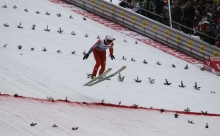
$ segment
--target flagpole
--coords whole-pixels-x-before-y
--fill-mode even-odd
[[[170,1],[171,0],[168,0],[168,6],[169,14],[170,26],[172,29],[172,23],[171,14]]]

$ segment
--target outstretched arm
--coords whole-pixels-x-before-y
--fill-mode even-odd
[[[99,39],[90,49],[87,54],[90,55],[91,52],[100,45],[101,41]]]
[[[113,55],[114,47],[113,49],[114,43],[112,43],[111,47],[109,49],[110,55]]]
[[[88,58],[91,52],[93,52],[93,50],[99,46],[101,42],[99,39],[90,49],[83,58],[83,60]]]
[[[114,55],[113,54],[114,50],[113,45],[114,47],[114,43],[113,42],[110,48],[109,47],[110,56],[112,60],[115,59]]]

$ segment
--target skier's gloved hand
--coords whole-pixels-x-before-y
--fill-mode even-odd
[[[110,56],[112,60],[115,59],[114,55],[110,55]]]
[[[88,58],[89,56],[89,54],[85,54],[83,58],[83,60]]]

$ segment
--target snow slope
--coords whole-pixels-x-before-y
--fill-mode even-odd
[[[120,101],[125,105],[130,106],[134,104],[144,107],[151,107],[182,111],[188,107],[191,111],[200,112],[201,110],[216,114],[220,114],[220,102],[219,98],[220,78],[206,71],[202,71],[196,66],[179,59],[141,42],[135,43],[136,40],[124,34],[96,22],[90,19],[83,20],[83,16],[71,11],[71,8],[64,8],[63,5],[55,4],[47,0],[30,1],[26,0],[1,0],[0,5],[4,6],[6,4],[7,8],[0,7],[0,24],[9,24],[9,27],[0,26],[0,88],[1,93],[14,95],[16,93],[23,96],[45,99],[49,97],[56,99],[65,99],[67,96],[69,101],[88,102],[100,102],[103,100],[108,103],[116,104]],[[76,109],[80,109],[80,113],[76,113],[77,117],[81,114],[92,117],[84,119],[81,115],[78,119],[91,123],[81,123],[91,127],[84,133],[78,135],[88,135],[88,133],[95,132],[90,135],[125,135],[144,135],[148,133],[151,135],[186,135],[185,130],[191,129],[189,135],[207,135],[217,135],[220,131],[217,129],[219,117],[214,117],[194,116],[184,115],[184,119],[180,121],[175,120],[174,123],[180,123],[179,126],[171,124],[174,119],[172,113],[163,114],[139,110],[127,110],[118,108],[96,107],[89,108],[94,114],[87,113],[89,109],[79,106],[70,108],[69,105],[61,104],[53,104],[48,107],[48,102],[43,106],[34,101],[26,101],[22,100],[17,103],[17,99],[0,97],[1,107],[0,114],[4,116],[0,121],[0,130],[6,135],[25,135],[28,133],[35,135],[31,129],[22,129],[26,126],[29,119],[25,119],[26,115],[30,115],[32,119],[41,122],[51,124],[54,119],[62,125],[69,124],[69,119]],[[82,52],[89,49],[97,40],[98,35],[103,38],[107,34],[112,34],[116,39],[114,49],[115,60],[112,61],[108,56],[107,67],[113,68],[113,71],[124,65],[128,68],[120,74],[125,77],[125,81],[119,82],[117,77],[113,77],[111,81],[106,81],[91,87],[81,86],[90,79],[88,79],[86,73],[91,73],[95,62],[92,53],[88,60],[82,60],[83,56]],[[53,135],[53,130],[46,130],[42,126],[37,133],[37,135]],[[62,129],[56,131],[56,135],[71,135],[72,131],[61,128]],[[110,123],[114,127],[118,127],[117,122],[122,126],[117,129],[111,129],[103,123]],[[211,123],[214,127],[206,132],[204,127],[206,123]],[[186,124],[188,119],[198,121],[191,128],[191,124]],[[154,84],[149,84],[149,77],[156,80]],[[193,87],[196,81],[201,90],[197,90]],[[170,86],[164,85],[165,79],[172,83]],[[144,117],[145,114],[149,114],[149,120],[154,123],[150,123]],[[143,82],[137,83],[133,80],[138,77]],[[186,88],[178,87],[182,80]],[[130,121],[125,119],[128,118],[137,118],[137,121]],[[59,27],[64,30],[63,34],[58,34]],[[57,111],[58,107],[63,108],[63,114]],[[113,118],[117,118],[116,123],[109,121]],[[56,110],[56,114],[52,118],[52,110]],[[50,32],[43,31],[48,25]],[[95,118],[97,115],[106,115],[101,118]],[[149,63],[147,65],[142,63],[144,59]],[[15,120],[12,126],[8,120]],[[31,28],[35,24],[37,29],[33,30]],[[18,50],[18,45],[22,45],[22,49]],[[45,52],[41,51],[44,47],[48,50]],[[121,56],[125,56],[128,60],[123,60]],[[190,69],[183,69],[187,64]],[[21,23],[22,29],[16,27]],[[172,64],[176,64],[176,68],[171,67]],[[158,60],[162,65],[155,64]],[[15,4],[18,9],[12,9]],[[63,16],[57,17],[58,12]],[[74,31],[77,35],[70,35]],[[131,61],[131,58],[135,58],[135,62]],[[152,129],[147,129],[153,124]],[[51,15],[45,15],[47,11]],[[56,53],[59,49],[62,53]],[[20,123],[24,119],[26,123]],[[143,130],[143,126],[149,126]],[[106,114],[111,111],[113,114]],[[25,8],[29,12],[24,12]],[[41,14],[36,14],[37,10]],[[86,33],[90,37],[85,37]],[[71,53],[76,50],[76,54]],[[100,122],[100,126],[95,122]],[[68,18],[72,15],[73,19]],[[65,119],[62,123],[61,118]],[[36,112],[36,115],[30,114]],[[16,129],[15,125],[20,127]],[[169,126],[168,128],[160,126]],[[133,132],[133,126],[135,133],[130,133]],[[12,129],[16,132],[9,131]],[[113,132],[106,131],[109,129]],[[71,6],[73,9],[77,7]],[[123,42],[126,38],[127,42]],[[30,48],[34,48],[33,52]],[[200,131],[202,127],[204,130]]]
[[[147,135],[152,136],[167,136],[186,135],[193,136],[198,135],[205,136],[209,135],[214,136],[218,136],[219,132],[219,117],[197,116],[185,115],[181,115],[177,118],[174,118],[173,114],[169,113],[164,113],[162,114],[156,111],[150,111],[135,109],[127,109],[91,106],[82,104],[74,104],[59,102],[50,102],[42,100],[37,100],[7,97],[1,97],[0,115],[6,119],[1,119],[0,128],[2,134],[9,136],[31,135],[42,136],[42,135],[49,136],[71,135],[84,136],[104,136],[113,136],[111,135],[120,136],[143,136]],[[196,124],[188,124],[188,120],[192,121]],[[31,123],[38,123],[34,126],[30,126]],[[72,130],[72,128],[76,128],[77,126],[79,130]],[[210,128],[205,128],[207,122],[209,127]],[[52,127],[54,124],[58,126],[57,128]]]

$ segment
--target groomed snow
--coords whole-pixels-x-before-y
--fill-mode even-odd
[[[65,99],[67,96],[69,101],[88,102],[100,102],[103,100],[108,103],[116,104],[120,101],[125,105],[129,105],[137,104],[143,107],[151,107],[182,111],[188,107],[194,112],[207,111],[210,113],[220,114],[220,109],[219,90],[220,86],[219,82],[220,78],[206,71],[201,71],[200,68],[165,53],[142,42],[135,43],[136,40],[124,34],[93,21],[89,19],[83,20],[83,16],[72,11],[68,8],[64,8],[61,4],[55,4],[47,0],[40,0],[36,1],[26,0],[0,0],[0,17],[0,47],[0,93],[13,95],[16,93],[22,96],[46,99],[47,97],[51,97],[55,99]],[[64,103],[53,104],[47,103],[41,103],[30,100],[19,100],[12,98],[0,97],[0,111],[0,130],[2,135],[69,135],[76,133],[79,135],[144,135],[148,134],[161,136],[168,135],[177,135],[181,136],[190,135],[209,135],[216,136],[220,133],[219,126],[219,117],[212,117],[185,115],[180,116],[181,119],[175,119],[171,113],[156,113],[152,111],[135,110],[105,107],[92,107],[90,108],[78,105],[71,106]],[[114,71],[125,65],[128,68],[120,74],[125,77],[125,81],[119,82],[116,75],[110,81],[106,81],[91,87],[81,86],[88,81],[86,73],[91,73],[95,63],[92,53],[87,60],[82,60],[83,56],[82,52],[89,49],[97,40],[98,35],[103,38],[107,34],[114,35],[115,39],[114,54],[116,59],[112,61],[108,56],[107,67],[111,67]],[[70,127],[75,125],[70,122],[78,122],[79,130],[73,132]],[[38,122],[37,126],[32,128],[28,125],[33,121]],[[154,84],[149,84],[149,77],[156,80]],[[193,87],[196,81],[201,90],[197,90]],[[134,80],[138,76],[142,82],[137,84]],[[173,84],[169,86],[164,85],[166,79]],[[64,31],[62,35],[57,32],[60,26]],[[178,87],[182,80],[186,88]],[[210,129],[205,129],[205,123],[210,123]],[[57,124],[59,128],[52,128],[53,123]],[[195,124],[189,124],[187,120],[193,120]],[[50,32],[43,31],[48,25]],[[23,29],[16,28],[20,22]],[[147,65],[142,63],[144,59],[149,63]],[[77,34],[75,36],[71,35],[72,30]],[[33,30],[31,28],[35,24],[37,29]],[[3,27],[5,23],[9,24],[9,27]],[[22,45],[22,49],[18,50],[18,45]],[[45,52],[41,51],[44,47],[48,50]],[[156,65],[157,60],[163,65]],[[183,69],[187,64],[190,69]],[[176,69],[170,66],[175,63]],[[15,4],[18,9],[12,9]],[[123,55],[128,60],[122,60]],[[63,16],[57,17],[58,12]],[[86,33],[90,37],[83,37]],[[135,62],[131,61],[131,57],[135,59]],[[71,54],[72,51],[76,51],[76,54]],[[62,53],[56,53],[59,49]],[[50,12],[49,16],[44,13]],[[3,7],[6,3],[7,9]],[[25,8],[29,12],[24,12]],[[41,14],[36,14],[37,10]],[[61,108],[64,112],[59,112]],[[72,15],[73,19],[68,18]],[[127,42],[123,42],[126,38]],[[3,47],[6,43],[7,47]],[[34,47],[34,51],[30,50]],[[77,8],[73,6],[72,9]]]
[[[120,136],[132,136],[136,135],[139,136],[143,135],[156,136],[169,136],[184,135],[193,136],[198,135],[205,136],[209,135],[214,136],[218,136],[219,132],[220,118],[218,117],[201,116],[181,115],[176,119],[172,113],[161,113],[156,111],[152,111],[136,109],[126,109],[95,106],[90,106],[83,104],[73,104],[61,102],[50,102],[42,100],[37,100],[7,97],[1,97],[0,115],[5,118],[1,120],[0,129],[2,134],[9,136],[17,135],[16,136],[22,135],[53,136],[67,135],[88,136],[86,135],[95,136],[113,136],[111,135]],[[34,126],[30,126],[31,123],[38,123]],[[192,120],[194,124],[187,123]],[[58,128],[51,127],[55,124]],[[205,128],[207,122],[209,128]],[[72,128],[77,128],[77,130],[72,130]]]

